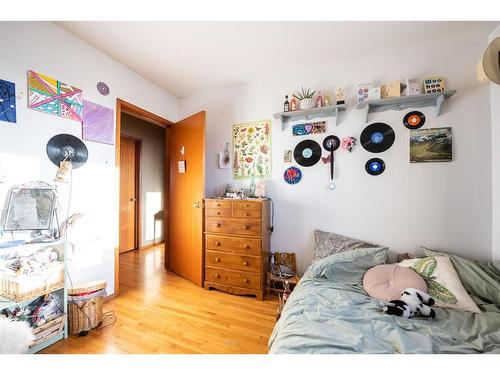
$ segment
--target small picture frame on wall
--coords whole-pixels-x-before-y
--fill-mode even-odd
[[[225,149],[224,151],[221,143],[220,147],[220,151],[218,153],[218,168],[221,169],[229,169],[231,165],[230,164],[230,158],[229,143],[226,143]]]
[[[283,162],[287,163],[291,163],[292,161],[292,150],[288,149],[289,150],[284,150],[283,161]]]

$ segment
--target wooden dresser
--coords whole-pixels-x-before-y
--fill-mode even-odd
[[[270,204],[270,199],[247,199],[243,200],[205,199],[205,272],[204,285],[206,289],[214,288],[230,293],[244,295],[254,295],[259,299],[263,301],[265,293],[267,258],[270,247],[270,226],[269,222]]]

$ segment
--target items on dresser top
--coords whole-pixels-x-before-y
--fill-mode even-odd
[[[205,199],[205,280],[204,285],[207,290],[213,288],[231,293],[244,295],[245,294],[253,295],[262,300],[265,293],[266,261],[270,246],[270,227],[269,223],[270,205],[270,199],[247,199],[241,200]]]

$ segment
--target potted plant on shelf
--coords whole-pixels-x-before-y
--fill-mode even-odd
[[[302,86],[301,89],[301,93],[298,92],[292,95],[300,101],[300,109],[304,110],[313,108],[314,105],[313,96],[315,93],[315,91],[310,92],[312,91],[309,89],[305,90]]]

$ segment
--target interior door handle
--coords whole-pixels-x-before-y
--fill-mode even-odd
[[[130,200],[132,202],[136,202],[136,198],[131,197]]]
[[[199,200],[198,202],[193,203],[193,207],[196,208],[202,208],[202,204]]]

